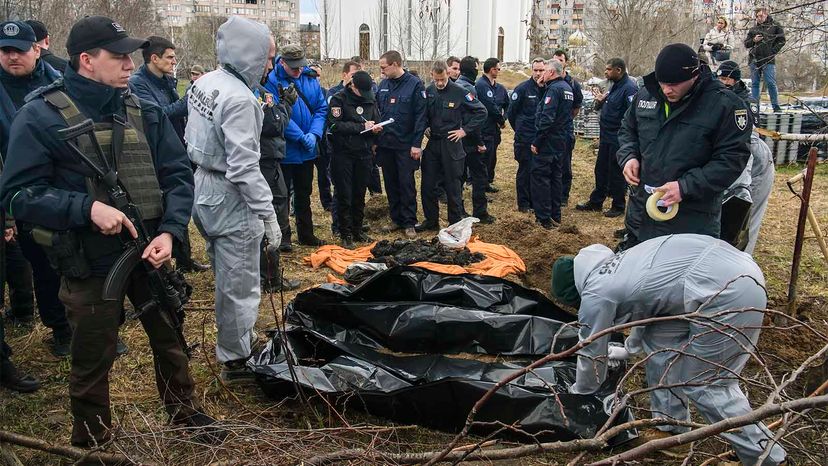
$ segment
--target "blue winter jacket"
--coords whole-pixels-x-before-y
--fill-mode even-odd
[[[177,89],[177,79],[171,76],[157,77],[145,65],[141,65],[138,69],[129,79],[129,87],[132,93],[141,99],[154,103],[160,107],[172,124],[176,133],[183,142],[188,109],[186,98],[180,98]]]
[[[538,85],[536,81],[530,78],[517,86],[512,93],[511,98],[511,103],[507,113],[507,117],[515,133],[514,139],[516,144],[531,144],[535,137],[535,120],[538,104],[544,99],[545,88]]]
[[[620,80],[612,84],[608,94],[602,105],[596,102],[596,109],[600,108],[600,141],[611,142],[618,145],[618,132],[621,127],[622,121],[626,112],[638,91],[637,83],[626,74]]]
[[[426,127],[426,97],[424,85],[420,79],[406,71],[401,77],[394,79],[387,78],[380,83],[376,95],[377,106],[383,120],[394,118],[395,122],[383,128],[377,140],[377,147],[395,150],[408,150],[413,147],[420,147]]]
[[[545,94],[536,111],[535,126],[536,132],[533,144],[538,149],[538,156],[549,156],[556,157],[562,155],[566,149],[569,137],[568,130],[572,124],[572,113],[574,97],[572,87],[561,78],[557,78],[547,84]]]
[[[317,140],[317,146],[323,138],[326,119],[328,109],[325,96],[317,79],[311,75],[312,70],[306,66],[298,79],[294,79],[289,76],[282,65],[281,57],[277,57],[273,71],[268,76],[264,87],[272,94],[278,104],[279,99],[278,86],[287,87],[294,83],[300,96],[292,108],[291,120],[285,131],[286,147],[286,158],[280,162],[284,164],[299,164],[317,158],[317,148],[307,151],[301,141],[305,134],[313,134]],[[305,103],[305,98],[310,106]]]

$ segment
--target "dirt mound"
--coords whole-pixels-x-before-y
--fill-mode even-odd
[[[582,233],[576,225],[566,225],[556,230],[546,230],[541,227],[529,216],[508,216],[500,218],[497,223],[487,227],[484,240],[496,242],[508,246],[520,255],[527,267],[527,272],[523,279],[527,285],[548,293],[552,265],[557,258],[563,255],[574,255],[582,248],[588,245],[601,242],[598,238],[591,235]]]
[[[384,221],[388,219],[388,204],[387,197],[383,195],[370,195],[366,201],[364,212],[364,217],[366,221],[374,222],[379,221]]]
[[[435,236],[430,240],[421,239],[415,240],[383,240],[377,243],[371,251],[374,257],[369,261],[384,263],[390,267],[402,264],[407,265],[419,262],[427,262],[465,266],[485,260],[486,256],[480,253],[471,253],[468,248],[452,249],[441,244]]]

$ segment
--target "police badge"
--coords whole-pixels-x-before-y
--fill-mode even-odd
[[[747,116],[748,112],[746,109],[738,109],[740,110],[735,110],[734,115],[736,124],[739,129],[743,131],[747,128],[748,120]]]
[[[358,105],[355,110],[358,115],[362,115],[364,112],[364,111],[363,107],[359,106]]]
[[[341,115],[341,107],[331,107],[331,112],[333,117],[335,118],[339,118]]]

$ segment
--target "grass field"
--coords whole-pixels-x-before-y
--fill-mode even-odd
[[[120,331],[131,351],[116,362],[111,375],[112,405],[122,431],[118,434],[121,440],[111,448],[141,460],[164,464],[297,464],[311,456],[343,448],[363,446],[398,452],[438,449],[451,438],[448,434],[407,426],[388,430],[389,422],[349,410],[342,417],[320,402],[314,403],[316,416],[296,400],[276,401],[265,398],[255,386],[227,391],[217,383],[214,347],[216,333],[212,308],[214,284],[210,273],[188,276],[196,289],[185,329],[189,341],[202,343],[190,366],[198,385],[199,398],[207,411],[234,426],[238,434],[221,448],[205,449],[188,442],[186,436],[169,428],[155,388],[151,351],[139,322],[129,320]],[[514,191],[516,163],[513,159],[511,130],[506,130],[498,154],[497,185],[501,192],[491,195],[490,211],[499,219],[495,224],[474,227],[481,240],[509,245],[524,258],[529,270],[526,276],[509,278],[548,293],[551,264],[559,255],[576,253],[579,248],[595,242],[614,247],[612,232],[623,225],[621,219],[607,219],[597,213],[578,213],[572,207],[586,198],[593,186],[592,166],[596,156],[590,141],[578,141],[573,163],[575,180],[571,200],[563,215],[564,230],[546,231],[535,224],[529,215],[517,212]],[[71,427],[68,391],[69,360],[52,358],[44,341],[50,332],[38,323],[31,333],[11,328],[7,335],[17,364],[43,381],[43,389],[31,395],[19,395],[6,391],[0,392],[0,425],[3,429],[67,445]],[[802,167],[779,167],[771,200],[755,256],[766,275],[771,305],[782,309],[787,290],[799,202],[788,191],[784,182]],[[828,310],[828,269],[811,234],[805,243],[799,281],[802,306],[816,326],[824,331]],[[772,332],[763,335],[762,345],[780,361],[773,370],[783,372],[788,364],[798,363],[815,350],[815,343],[797,332]],[[302,261],[313,249],[300,246],[282,258],[287,277],[302,279],[305,289],[325,282],[328,269],[312,270]],[[824,229],[828,227],[828,165],[821,164],[815,181],[812,206]],[[382,239],[379,228],[390,223],[384,213],[385,196],[374,196],[367,201],[372,237]],[[263,296],[257,329],[271,328],[281,311],[280,296]],[[321,209],[315,186],[312,201],[317,235],[331,243],[330,215]],[[19,448],[15,449],[24,464],[59,464],[58,457]],[[205,262],[204,244],[194,227],[190,230],[196,257]],[[496,464],[555,464],[555,455]],[[699,447],[703,451],[720,451],[719,442],[707,441]],[[345,421],[361,429],[341,429]],[[654,458],[648,464],[665,464],[664,459]],[[350,464],[373,464],[370,460]],[[445,227],[445,205],[441,207]],[[287,302],[295,292],[284,295]]]

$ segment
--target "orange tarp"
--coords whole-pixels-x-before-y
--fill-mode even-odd
[[[512,250],[506,246],[488,243],[481,241],[475,235],[467,245],[468,249],[473,253],[479,252],[487,256],[484,260],[464,267],[456,265],[449,265],[426,262],[418,262],[411,265],[446,274],[459,274],[468,273],[500,277],[504,277],[509,274],[522,274],[526,272],[526,267],[522,259]],[[325,266],[340,274],[344,274],[347,267],[354,262],[365,261],[373,257],[371,251],[375,244],[351,250],[335,245],[325,245],[304,259],[305,263],[313,267],[314,269]],[[340,280],[328,273],[328,282],[340,281]]]

